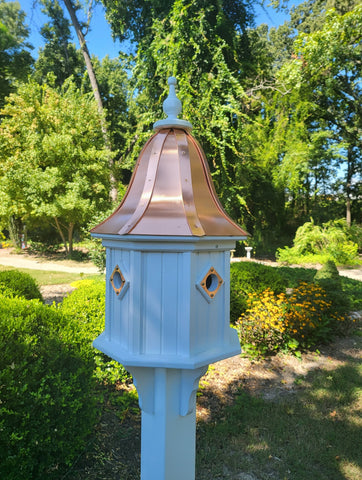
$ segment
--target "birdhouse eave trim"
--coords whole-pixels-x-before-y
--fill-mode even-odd
[[[106,241],[119,242],[153,243],[180,243],[187,244],[211,242],[231,242],[248,240],[246,235],[234,236],[201,236],[203,237],[195,236],[174,236],[152,235],[129,235],[107,234],[91,233],[92,237],[101,239]]]

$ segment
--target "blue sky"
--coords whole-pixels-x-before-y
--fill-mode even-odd
[[[104,10],[102,6],[97,3],[91,23],[91,29],[86,38],[90,53],[96,55],[101,59],[108,54],[112,58],[117,57],[121,47],[119,42],[113,42],[111,35],[110,29],[104,17]],[[20,0],[21,7],[27,15],[26,22],[30,29],[31,34],[29,40],[34,47],[33,56],[36,57],[36,53],[39,47],[43,46],[43,41],[40,32],[42,26],[49,18],[41,13],[39,5],[33,8],[34,0]],[[272,26],[277,26],[283,23],[289,17],[281,13],[277,13],[272,7],[265,7],[265,11],[258,6],[256,9],[257,15],[257,24],[266,23]],[[298,4],[302,2],[300,0],[293,3]],[[75,39],[76,46],[79,45],[77,39]]]

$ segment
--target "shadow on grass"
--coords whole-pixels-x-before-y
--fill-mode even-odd
[[[199,423],[198,428],[197,455],[197,480],[227,479],[258,480],[274,479],[287,480],[356,480],[362,477],[361,438],[361,428],[358,407],[358,394],[361,398],[361,365],[353,358],[349,363],[334,370],[310,372],[305,378],[297,395],[284,396],[275,401],[269,401],[262,398],[253,396],[240,389],[231,406],[226,406],[210,419],[209,423]],[[236,385],[229,385],[229,389],[234,390]]]
[[[140,456],[141,424],[136,393],[120,389],[116,387],[102,387],[104,398],[101,417],[93,434],[90,438],[86,449],[70,469],[66,476],[58,480],[140,480]]]
[[[289,390],[282,386],[275,396],[270,395],[271,380],[255,376],[249,392],[243,385],[247,373],[241,368],[236,380],[228,384],[227,391],[221,396],[210,386],[203,387],[198,403],[209,409],[208,421],[198,421],[197,428],[196,480],[356,480],[361,478],[360,424],[358,424],[358,397],[361,393],[361,365],[342,347],[336,353],[334,357],[347,363],[334,369],[310,371],[306,376],[298,378],[297,384]],[[140,480],[140,417],[134,393],[106,387],[103,392],[106,398],[101,419],[84,453],[73,466],[63,480]],[[276,369],[272,371],[274,388],[290,372]],[[262,392],[263,396],[257,396],[256,392]]]

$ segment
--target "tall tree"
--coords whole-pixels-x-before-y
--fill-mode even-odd
[[[98,85],[92,62],[81,23],[79,21],[77,15],[77,10],[80,8],[78,2],[74,3],[73,0],[63,0],[64,3],[69,14],[78,39],[80,46],[81,51],[83,55],[94,96],[98,106],[101,116],[103,113],[103,104]],[[103,125],[103,129],[106,136],[106,127],[107,126]]]
[[[171,13],[174,8],[174,0],[101,0],[106,9],[106,17],[112,27],[113,35],[121,40],[130,39],[135,42],[139,43],[144,40],[148,43],[153,40],[153,21],[162,21]],[[189,1],[190,7],[194,3],[201,9],[207,8],[210,4],[219,7],[208,11],[208,21],[216,27],[218,35],[226,41],[233,41],[235,31],[240,32],[244,31],[245,27],[253,22],[253,11],[252,6],[254,2],[251,0],[225,0],[217,2],[201,1],[195,2]]]
[[[74,228],[86,225],[91,217],[108,207],[108,188],[109,184],[108,153],[105,149],[97,106],[91,94],[84,95],[79,92],[71,81],[66,81],[60,90],[46,84],[40,85],[33,81],[20,85],[16,94],[11,94],[1,114],[5,117],[0,126],[0,153],[2,160],[0,168],[0,217],[5,218],[12,216],[25,220],[35,217],[53,226],[58,232],[68,252],[72,252]]]
[[[4,99],[14,88],[15,80],[25,80],[27,76],[31,71],[31,65],[33,60],[29,51],[32,47],[26,42],[30,32],[25,24],[25,13],[21,10],[18,2],[7,2],[4,0],[0,0],[0,107],[3,106]]]
[[[78,0],[63,0],[65,6],[69,14],[79,42],[81,51],[86,65],[87,71],[94,97],[97,103],[99,113],[102,124],[102,128],[105,144],[109,152],[110,176],[110,198],[114,203],[117,199],[117,190],[116,181],[113,170],[114,170],[114,153],[112,153],[112,148],[105,118],[102,97],[99,88],[95,72],[86,41],[85,34],[83,30],[84,25],[82,25],[77,16],[77,12],[80,8],[80,4]],[[86,29],[88,29],[88,25],[85,25]]]
[[[290,15],[290,26],[295,29],[300,33],[302,32],[307,34],[315,32],[323,28],[324,23],[326,19],[326,15],[329,10],[334,9],[336,14],[343,15],[353,10],[360,2],[359,0],[308,0],[300,4],[291,8]]]
[[[362,113],[360,101],[362,80],[361,44],[362,34],[362,6],[360,5],[344,15],[338,15],[334,10],[328,11],[322,29],[309,34],[299,33],[295,43],[295,56],[280,70],[279,81],[288,84],[294,98],[298,98],[299,105],[304,104],[304,111],[303,132],[309,132],[304,140],[299,136],[306,149],[312,132],[329,132],[324,144],[329,150],[331,161],[337,161],[344,175],[344,191],[346,203],[346,222],[351,223],[351,203],[360,195],[362,167],[361,147]],[[298,133],[293,126],[296,118],[296,113],[290,112],[289,122],[286,131]],[[279,112],[285,110],[286,103],[281,101]],[[292,153],[294,146],[292,145],[286,150]],[[285,166],[286,153],[282,162]],[[326,158],[321,154],[320,159]],[[308,161],[312,158],[308,155]]]
[[[254,227],[266,230],[266,225],[277,218],[281,223],[282,215],[278,216],[283,206],[283,195],[272,185],[272,177],[261,160],[249,146],[251,140],[256,114],[250,110],[251,101],[246,91],[250,83],[250,72],[257,74],[259,67],[252,65],[253,58],[246,24],[241,32],[230,30],[228,42],[218,34],[219,28],[216,19],[222,15],[221,2],[212,2],[176,0],[170,13],[164,20],[154,20],[150,35],[153,39],[150,43],[140,42],[133,71],[134,95],[131,99],[129,113],[137,120],[128,135],[127,154],[123,162],[129,165],[136,157],[149,134],[150,128],[155,120],[162,118],[162,101],[167,94],[167,76],[174,75],[178,80],[178,94],[183,103],[183,117],[191,121],[194,127],[193,132],[204,148],[216,188],[222,203],[232,217],[238,220],[255,234]],[[261,218],[266,209],[268,213],[266,220]]]
[[[40,49],[38,57],[35,64],[34,78],[41,83],[46,82],[48,73],[52,72],[55,76],[56,80],[56,85],[60,86],[64,83],[66,79],[72,75],[75,82],[80,88],[85,68],[84,60],[80,52],[72,41],[72,37],[70,29],[70,23],[68,19],[64,17],[63,10],[58,1],[48,0],[41,0],[42,6],[42,11],[51,19],[41,27],[41,34],[45,42],[44,47]]]
[[[102,97],[108,129],[108,133],[112,149],[112,153],[115,159],[112,167],[114,176],[118,182],[127,183],[129,179],[128,172],[123,169],[121,163],[116,160],[124,149],[127,133],[129,129],[128,125],[130,121],[127,101],[129,80],[127,70],[127,62],[119,58],[110,59],[107,55],[100,62],[98,58],[93,57],[93,64],[99,86],[100,93]],[[88,92],[90,89],[87,77],[85,76],[83,86]],[[122,192],[122,187],[119,183],[118,188]]]

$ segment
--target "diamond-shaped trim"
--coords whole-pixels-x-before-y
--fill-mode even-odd
[[[126,283],[126,281],[118,265],[116,265],[110,277],[110,281],[115,292],[117,296],[120,294]]]
[[[204,291],[210,298],[214,298],[217,292],[223,283],[223,280],[216,270],[212,267],[211,267],[204,277],[200,283],[201,286]]]

